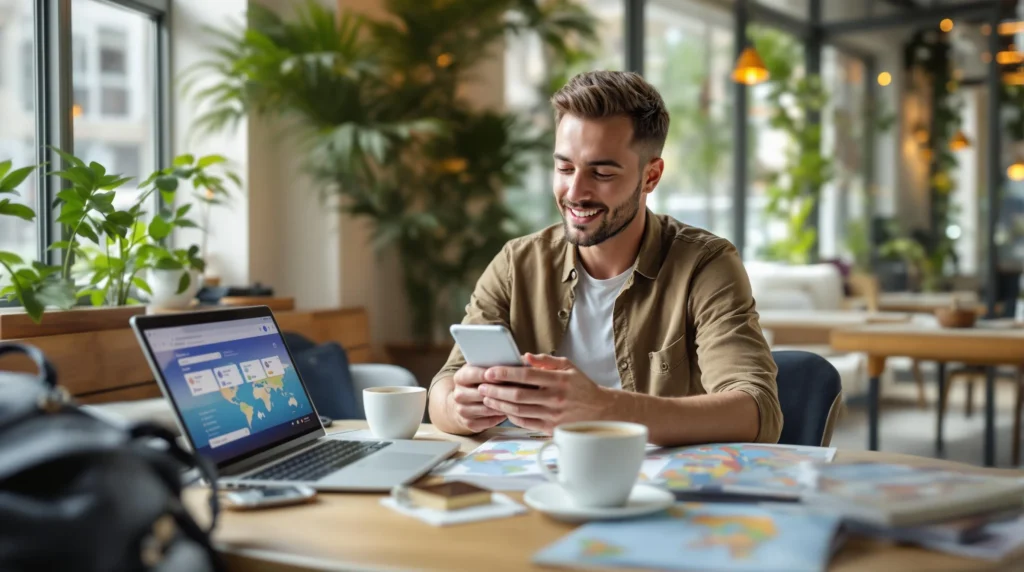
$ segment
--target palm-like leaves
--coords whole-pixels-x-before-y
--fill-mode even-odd
[[[572,0],[387,0],[388,19],[372,20],[344,12],[340,16],[312,1],[289,20],[255,4],[250,7],[246,28],[215,31],[211,59],[188,71],[186,90],[208,107],[194,128],[199,132],[227,129],[248,113],[297,118],[306,128],[301,132],[310,149],[308,169],[328,189],[346,196],[346,211],[375,220],[375,244],[399,246],[418,335],[427,336],[437,319],[452,319],[438,313],[456,293],[463,293],[510,236],[521,230],[500,197],[504,188],[518,183],[525,169],[524,161],[544,143],[513,115],[476,111],[459,97],[459,87],[472,80],[472,70],[507,32],[537,32],[557,62],[580,56],[582,47],[594,39],[594,19]],[[212,71],[217,82],[199,89],[198,82]]]

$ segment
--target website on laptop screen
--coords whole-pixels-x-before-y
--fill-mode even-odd
[[[146,330],[145,336],[197,452],[221,465],[240,456],[269,447],[320,426],[272,317],[267,317]]]

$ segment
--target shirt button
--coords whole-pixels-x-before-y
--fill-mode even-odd
[[[571,270],[570,273],[570,279],[575,279],[576,277],[576,272],[575,270]]]
[[[619,362],[619,369],[622,370],[626,370],[628,366],[628,363],[626,359],[624,359]]]
[[[558,312],[558,316],[563,319],[567,318],[569,314],[567,310],[561,310]]]
[[[661,371],[667,371],[669,368],[667,363],[666,362],[662,362],[660,366]]]

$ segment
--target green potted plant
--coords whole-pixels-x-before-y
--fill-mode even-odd
[[[188,154],[176,158],[172,167],[156,171],[139,185],[140,193],[127,210],[114,207],[115,192],[132,178],[106,172],[106,168],[95,162],[87,164],[77,157],[54,149],[62,157],[64,168],[53,173],[69,183],[58,194],[54,203],[63,238],[49,247],[65,252],[60,266],[49,266],[36,262],[29,265],[10,253],[0,253],[0,262],[12,277],[12,282],[0,294],[19,301],[34,322],[39,323],[47,306],[69,311],[84,297],[95,307],[141,306],[141,298],[147,298],[151,305],[162,307],[183,307],[201,285],[200,276],[205,264],[196,245],[181,249],[169,248],[166,244],[175,228],[194,228],[199,226],[187,217],[191,203],[174,208],[162,207],[152,214],[146,210],[158,194],[163,205],[174,205],[177,190],[182,182],[209,185],[221,180],[210,168],[223,162],[219,156],[196,158]],[[12,190],[33,168],[26,168],[8,173],[9,161],[0,165],[6,176],[0,182],[0,188]],[[9,202],[0,202],[0,211],[31,220],[35,215]],[[123,328],[123,317],[119,313],[114,322]]]
[[[375,247],[398,249],[416,342],[449,342],[446,326],[460,317],[475,279],[507,240],[524,230],[503,199],[503,190],[520,182],[526,162],[547,141],[515,114],[477,109],[460,96],[459,89],[471,80],[472,70],[508,31],[535,31],[555,53],[569,54],[576,39],[593,35],[593,19],[569,0],[451,0],[440,4],[411,0],[388,0],[386,18],[371,19],[344,10],[340,16],[312,1],[287,20],[258,5],[250,5],[247,28],[241,31],[214,31],[218,42],[212,58],[188,73],[186,91],[192,86],[191,79],[213,72],[219,81],[193,95],[209,107],[195,126],[200,132],[228,128],[246,114],[289,117],[310,147],[308,169],[324,189],[342,195],[345,212],[373,220]]]

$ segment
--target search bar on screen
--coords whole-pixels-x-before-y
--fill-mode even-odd
[[[182,358],[178,360],[179,366],[187,366],[210,361],[221,359],[223,355],[219,352],[210,353]]]

